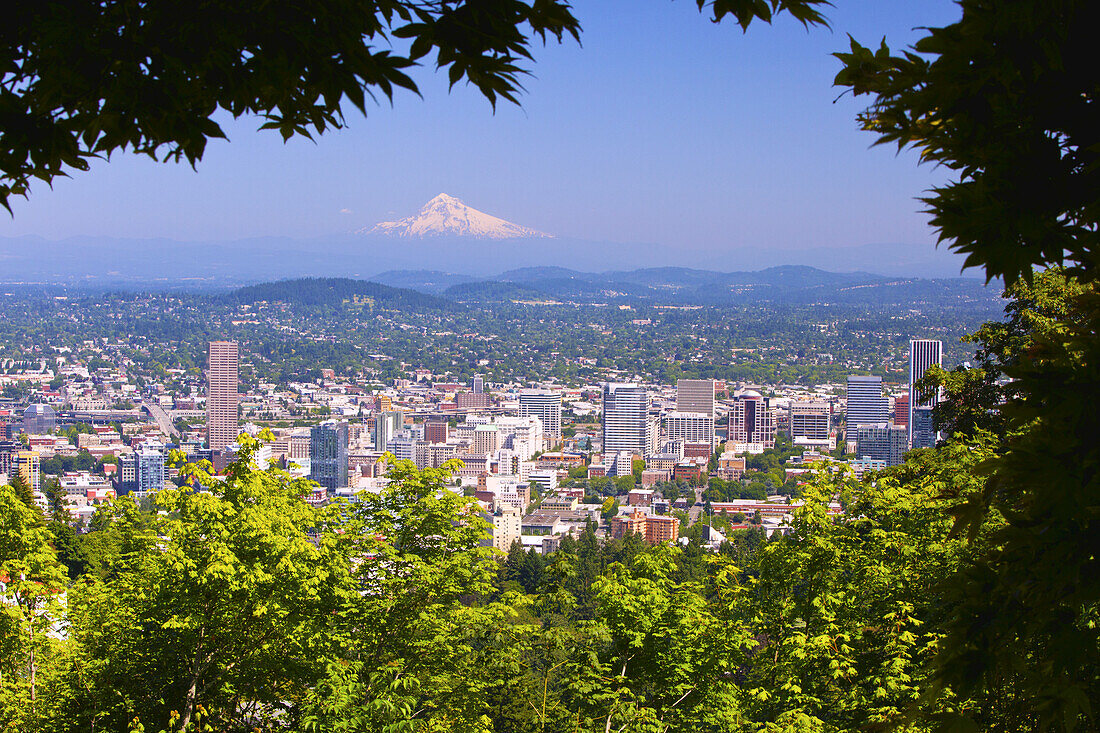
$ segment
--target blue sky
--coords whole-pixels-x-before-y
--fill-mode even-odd
[[[829,13],[832,29],[804,29],[791,19],[751,28],[746,36],[732,22],[716,26],[696,12],[693,0],[578,0],[574,8],[584,27],[582,42],[539,47],[522,108],[501,104],[496,113],[472,88],[458,87],[448,95],[444,78],[425,69],[416,74],[425,99],[406,93],[362,116],[352,115],[346,130],[284,144],[275,132],[256,132],[259,123],[251,118],[225,124],[231,142],[212,141],[197,171],[124,154],[32,192],[30,201],[14,200],[15,217],[0,216],[0,235],[163,237],[187,240],[220,240],[273,235],[308,237],[342,232],[411,213],[439,191],[454,194],[476,208],[543,231],[581,239],[655,243],[720,260],[723,251],[749,246],[796,250],[886,242],[930,246],[935,239],[914,197],[944,177],[941,171],[917,166],[915,154],[871,145],[873,137],[857,130],[854,118],[863,105],[830,85],[839,65],[829,52],[846,49],[848,32],[868,45],[884,37],[895,47],[919,37],[915,27],[950,23],[959,9],[947,0],[838,0]]]

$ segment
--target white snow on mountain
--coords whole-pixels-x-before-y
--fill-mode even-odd
[[[442,192],[426,203],[417,215],[396,221],[381,222],[371,227],[358,230],[357,234],[381,234],[389,236],[419,238],[437,236],[464,236],[487,239],[505,239],[553,237],[548,234],[512,223],[485,213],[468,206],[458,199]]]

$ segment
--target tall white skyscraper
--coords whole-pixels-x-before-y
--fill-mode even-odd
[[[676,402],[676,411],[684,413],[703,413],[713,419],[715,415],[715,381],[711,379],[678,379],[677,383]]]
[[[395,411],[384,411],[376,414],[373,435],[373,439],[375,450],[380,451],[386,451],[390,441],[402,427],[404,422],[402,413]]]
[[[883,395],[881,376],[860,376],[850,375],[847,380],[847,397],[846,420],[849,435],[854,435],[856,426],[889,422],[889,397]]]
[[[562,393],[549,390],[525,389],[519,393],[519,413],[520,417],[537,416],[542,423],[543,437],[547,446],[552,447],[561,442],[562,434],[561,422],[562,404]]]
[[[238,343],[230,341],[209,342],[207,381],[207,439],[210,450],[221,451],[229,445],[235,443],[238,435],[238,388],[239,368]]]
[[[938,390],[931,393],[919,393],[914,388],[915,383],[920,380],[931,366],[942,366],[942,342],[938,340],[917,340],[910,340],[909,414],[908,426],[910,446],[914,449],[934,446],[939,437],[934,428],[932,421],[932,410],[941,398]]]
[[[603,388],[603,451],[606,456],[623,450],[644,457],[653,437],[651,423],[649,417],[650,399],[644,387],[636,384],[618,383],[604,383]]]
[[[166,467],[166,458],[163,450],[164,446],[158,443],[148,442],[143,444],[135,453],[135,477],[138,492],[152,493],[154,494],[163,489],[167,478]]]

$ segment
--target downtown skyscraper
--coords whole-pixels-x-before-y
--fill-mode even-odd
[[[310,428],[310,479],[324,487],[330,492],[348,485],[348,422],[329,421]]]
[[[624,383],[604,383],[602,392],[603,412],[603,451],[605,455],[611,455],[623,451],[642,456],[650,452],[653,435],[649,419],[650,400],[644,386]]]
[[[735,396],[733,407],[729,414],[728,433],[730,442],[759,445],[766,449],[774,447],[776,434],[776,420],[770,404],[770,400],[754,390],[746,390]]]
[[[401,412],[389,410],[381,412],[375,415],[374,420],[373,442],[376,451],[386,451],[390,441],[404,425],[404,418]]]
[[[878,376],[866,376],[850,375],[847,379],[847,393],[846,424],[850,436],[854,436],[856,428],[860,425],[871,425],[889,422],[889,398],[883,394],[882,378]]]
[[[702,413],[713,419],[715,415],[715,381],[711,379],[678,379],[676,387],[676,411],[686,413]]]
[[[238,431],[238,407],[239,395],[238,390],[239,364],[238,343],[233,341],[215,341],[209,343],[207,378],[207,437],[208,447],[214,451],[223,451],[227,446],[236,442]]]
[[[934,446],[939,437],[932,423],[932,410],[939,403],[939,390],[919,394],[914,385],[925,375],[930,366],[942,366],[942,342],[938,340],[924,340],[916,339],[910,341],[910,356],[908,437],[911,448],[915,449]]]
[[[562,409],[562,393],[550,390],[532,389],[524,389],[519,394],[519,413],[520,417],[537,416],[542,423],[543,437],[546,447],[551,448],[559,444],[562,437],[561,417]]]

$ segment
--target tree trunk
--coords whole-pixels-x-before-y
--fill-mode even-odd
[[[191,721],[197,705],[197,697],[199,681],[211,665],[213,655],[209,652],[204,658],[197,653],[193,663],[189,686],[186,693],[181,722],[181,733],[186,731],[188,725]],[[204,632],[201,636],[205,636]]]
[[[198,673],[192,675],[190,684],[186,694],[184,708],[181,720],[181,724],[180,728],[181,732],[186,732],[192,717],[196,701],[198,678]]]
[[[36,700],[36,671],[35,648],[34,627],[33,618],[30,627],[30,700],[32,704],[32,713],[33,711],[33,704]]]

